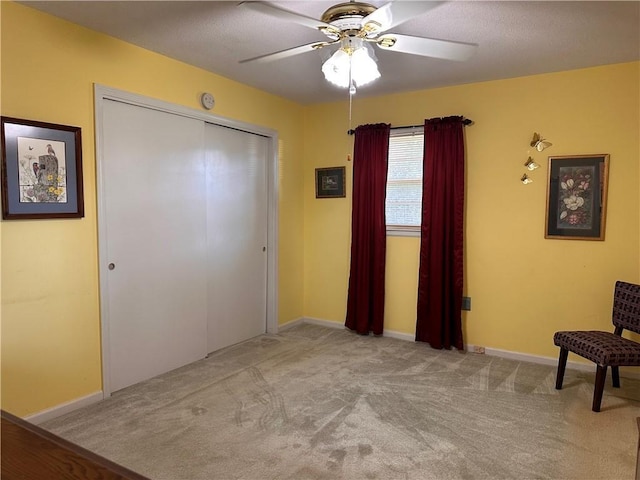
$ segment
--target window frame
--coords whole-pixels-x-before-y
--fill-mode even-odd
[[[421,225],[414,226],[412,225],[391,225],[387,223],[386,214],[385,216],[386,236],[413,237],[421,237]],[[394,137],[421,135],[424,139],[424,126],[414,126],[412,127],[407,127],[392,129],[390,133],[390,141]],[[386,209],[386,196],[385,198],[385,211]],[[421,174],[421,181],[423,180],[423,176]]]

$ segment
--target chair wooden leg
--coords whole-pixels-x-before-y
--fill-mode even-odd
[[[594,393],[593,400],[592,411],[599,412],[601,404],[606,376],[607,367],[598,365],[597,364],[596,375]]]
[[[618,388],[620,388],[619,367],[617,366],[613,366],[611,367],[612,371],[612,379],[613,387]]]
[[[559,390],[562,389],[563,380],[568,354],[569,353],[567,349],[561,347],[560,350],[556,380],[556,386],[555,388]]]

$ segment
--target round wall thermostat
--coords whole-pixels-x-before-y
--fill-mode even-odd
[[[201,96],[201,103],[204,108],[209,110],[213,108],[215,101],[213,95],[205,92]]]

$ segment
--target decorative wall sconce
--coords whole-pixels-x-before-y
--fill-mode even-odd
[[[534,147],[537,151],[541,151],[540,152],[549,147],[552,146],[552,143],[547,141],[543,138],[542,138],[540,134],[534,132],[532,140],[530,143],[531,147]]]
[[[526,173],[521,177],[520,181],[524,184],[526,185],[533,182],[533,181],[531,178],[530,179]]]
[[[532,157],[528,157],[528,159],[525,163],[524,166],[530,171],[532,171],[540,167],[540,165],[535,162]]]
[[[530,146],[541,152],[548,147],[552,146],[552,143],[547,141],[538,133],[534,131],[533,137],[530,143]],[[524,164],[525,168],[529,171],[534,171],[541,166],[535,162],[533,158],[530,155],[527,160]],[[526,185],[534,181],[525,173],[520,180],[522,183]]]

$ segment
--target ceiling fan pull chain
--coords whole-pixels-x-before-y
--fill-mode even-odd
[[[356,91],[355,85],[353,81],[352,74],[352,55],[349,55],[349,131],[352,127],[352,102],[353,96]]]
[[[349,89],[349,130],[353,129],[352,128],[352,102],[353,94],[351,93],[351,89]]]

